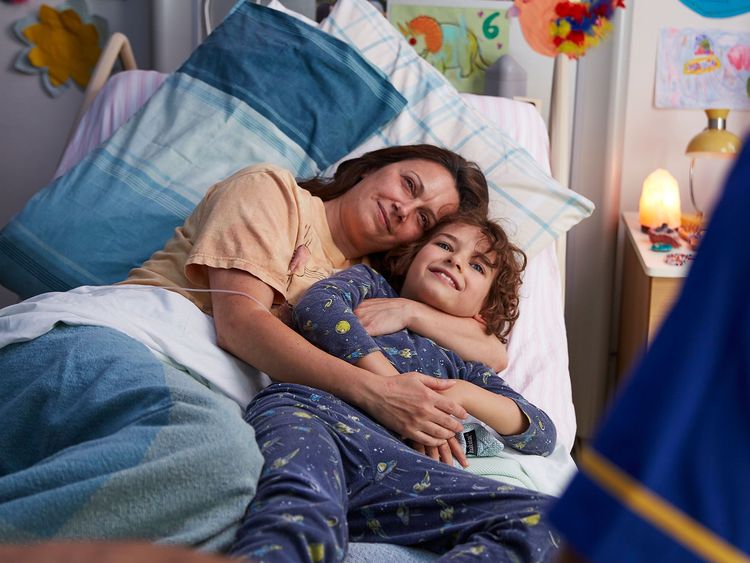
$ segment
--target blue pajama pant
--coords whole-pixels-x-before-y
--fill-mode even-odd
[[[258,395],[250,404],[245,418],[253,427],[265,461],[256,496],[247,510],[232,550],[233,555],[244,555],[255,561],[342,561],[349,540],[417,546],[445,555],[439,560],[464,561],[544,561],[552,558],[559,541],[546,522],[545,513],[552,498],[529,490],[510,486],[440,463],[415,452],[359,410],[325,392],[300,385],[274,384]]]

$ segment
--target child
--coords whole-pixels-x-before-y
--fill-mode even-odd
[[[270,560],[341,560],[349,538],[424,547],[452,558],[535,561],[550,558],[557,543],[541,516],[550,497],[477,476],[421,455],[360,411],[325,392],[298,385],[276,383],[257,396],[247,409],[246,420],[253,426],[266,461],[256,496],[247,511],[232,553]],[[503,436],[509,446],[524,452],[547,454],[554,449],[555,427],[545,413],[527,402],[484,365],[465,361],[429,340],[407,330],[371,339],[352,312],[364,298],[398,296],[381,275],[361,264],[314,285],[293,309],[299,332],[326,351],[382,375],[401,377],[398,372],[414,371],[458,380],[444,393]],[[387,262],[404,298],[421,302],[458,317],[482,316],[490,330],[504,338],[515,320],[520,273],[519,254],[498,225],[478,216],[465,215],[442,221],[425,238],[389,256]]]
[[[548,417],[507,386],[484,365],[464,362],[458,355],[409,330],[404,330],[371,338],[352,311],[366,299],[399,297],[382,276],[367,266],[358,265],[310,288],[294,309],[296,327],[307,339],[329,353],[382,375],[415,372],[461,380],[446,395],[463,405],[472,416],[485,422],[494,430],[505,437],[504,441],[516,450],[547,456],[555,446],[555,429]],[[480,315],[487,325],[487,333],[494,332],[504,344],[517,317],[518,290],[525,261],[523,253],[510,243],[500,226],[482,217],[466,216],[460,219],[451,218],[430,236],[391,252],[386,259],[385,268],[403,298],[423,303],[455,316],[470,317]],[[466,436],[468,449],[491,443],[481,436],[481,427]],[[465,266],[456,264],[457,254],[466,254],[466,272],[451,272]],[[488,247],[477,253],[476,244]],[[457,281],[462,285],[459,292],[453,286]],[[438,458],[433,449],[430,456]]]

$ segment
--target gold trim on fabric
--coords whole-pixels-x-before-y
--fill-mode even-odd
[[[639,516],[701,557],[711,561],[732,562],[749,562],[750,558],[734,546],[642,485],[611,462],[592,449],[584,446],[580,453],[580,467],[593,481]]]

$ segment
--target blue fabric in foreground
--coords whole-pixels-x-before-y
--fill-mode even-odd
[[[250,3],[241,4],[161,87],[143,107],[105,143],[82,160],[76,167],[36,194],[0,234],[0,283],[25,298],[42,292],[118,282],[166,242],[212,184],[250,164],[270,162],[291,170],[297,177],[312,177],[349,153],[403,108],[405,101],[382,74],[345,43],[286,14]]]
[[[744,560],[750,556],[750,489],[747,482],[750,471],[750,307],[750,246],[737,240],[747,223],[747,211],[750,207],[750,143],[749,137],[715,210],[679,299],[638,367],[634,371],[593,442],[593,451],[707,534],[702,537],[692,530],[682,537],[676,530],[688,530],[679,521],[674,531],[657,520],[628,508],[625,496],[612,485],[600,479],[583,457],[580,471],[551,513],[553,521],[576,551],[591,561],[661,561]],[[720,545],[730,546],[736,559],[716,551],[704,551]]]

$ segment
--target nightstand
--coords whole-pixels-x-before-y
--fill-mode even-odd
[[[617,384],[621,383],[633,365],[634,361],[642,355],[670,309],[681,288],[683,280],[689,269],[690,260],[685,261],[684,265],[670,265],[665,262],[665,255],[672,253],[694,255],[683,240],[682,246],[669,252],[652,252],[648,235],[640,230],[639,217],[637,212],[625,212],[622,219],[627,231],[624,252],[623,261],[618,354],[617,361]]]

